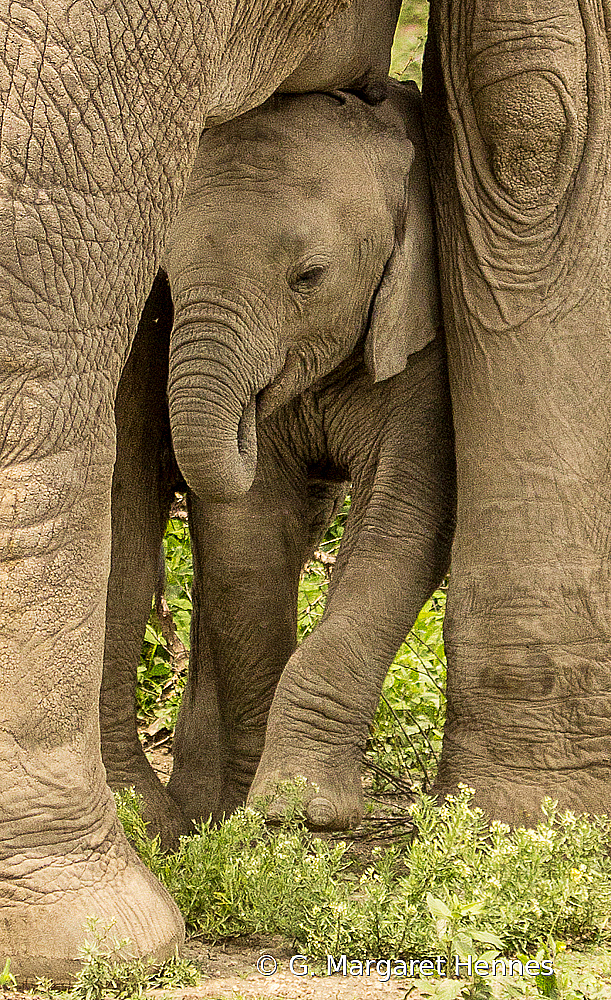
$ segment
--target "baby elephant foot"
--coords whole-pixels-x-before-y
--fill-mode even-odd
[[[125,788],[133,788],[143,801],[142,815],[146,825],[148,835],[152,838],[159,835],[162,848],[166,851],[178,850],[180,836],[192,832],[192,827],[188,819],[184,816],[176,802],[167,791],[148,762],[143,753],[141,759],[134,759],[129,766],[113,767],[106,763],[108,784],[115,791]]]
[[[353,828],[359,824],[364,812],[364,799],[359,769],[356,765],[352,768],[324,765],[318,760],[308,762],[305,756],[293,766],[268,764],[264,755],[248,795],[248,804],[260,806],[269,822],[280,822],[291,814],[296,805],[302,810],[307,824],[312,830],[340,830]]]
[[[144,803],[142,813],[149,837],[159,836],[161,846],[164,851],[176,851],[179,847],[180,836],[187,835],[193,832],[193,826],[189,819],[183,815],[178,805],[155,776],[155,783],[149,782],[131,786],[142,798]]]
[[[238,776],[232,773],[233,768],[227,768],[229,774],[221,776],[220,771],[200,767],[190,761],[188,765],[175,765],[167,789],[178,805],[183,815],[196,824],[211,819],[217,822],[231,815],[238,808],[246,803],[247,795],[256,767],[256,761],[252,766],[241,771]]]

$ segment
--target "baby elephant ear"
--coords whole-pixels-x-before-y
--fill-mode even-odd
[[[405,184],[403,203],[400,207],[396,224],[395,244],[374,297],[365,347],[365,362],[376,383],[402,372],[406,365],[409,355],[420,350],[435,337],[441,325],[441,309],[429,182],[424,150],[420,147],[417,151]]]

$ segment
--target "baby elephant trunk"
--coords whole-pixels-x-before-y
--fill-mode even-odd
[[[244,370],[242,338],[221,319],[201,321],[190,316],[191,310],[181,311],[179,307],[175,313],[175,323],[171,338],[168,389],[169,410],[174,450],[180,470],[190,488],[203,499],[211,501],[230,501],[240,498],[251,486],[255,475],[257,458],[256,409],[256,390],[249,372]]]

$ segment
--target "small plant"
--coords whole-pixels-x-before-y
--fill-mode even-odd
[[[7,957],[2,970],[0,973],[0,988],[4,990],[16,989],[16,982],[15,977],[10,973],[11,959]]]
[[[439,953],[444,955],[447,974],[455,978],[461,964],[455,960],[471,957],[487,963],[495,960],[503,949],[503,943],[498,936],[488,930],[477,930],[469,921],[474,915],[481,916],[484,912],[484,902],[463,903],[456,894],[452,894],[451,906],[427,892],[426,903],[432,917]],[[495,950],[486,949],[483,953],[477,946],[482,944],[493,945]]]
[[[96,918],[89,918],[86,923],[86,930],[90,937],[82,946],[80,957],[83,964],[70,991],[57,991],[48,979],[39,979],[36,985],[37,994],[51,1000],[135,1000],[144,996],[147,990],[168,986],[196,985],[200,976],[192,964],[179,958],[178,953],[157,969],[142,960],[126,957],[130,944],[128,939],[118,939],[111,934],[115,922],[103,924]]]
[[[165,588],[163,598],[157,594],[145,634],[138,671],[138,717],[141,724],[147,724],[150,736],[162,728],[173,730],[184,685],[188,660],[191,607],[191,590],[193,574],[192,556],[186,514],[178,503],[176,515],[169,520],[164,539],[165,569]],[[175,646],[181,651],[177,657]],[[162,614],[165,602],[166,613]]]
[[[255,800],[251,805],[254,810],[266,818],[269,803],[272,799],[276,801],[280,800],[283,805],[282,827],[285,829],[290,828],[299,828],[304,829],[305,811],[305,800],[308,788],[308,782],[306,777],[298,776],[294,780],[278,781],[266,795]],[[315,790],[319,791],[318,786],[314,786]]]
[[[182,840],[180,851],[173,855],[157,855],[152,866],[154,872],[164,883],[177,902],[190,929],[213,938],[256,933],[277,933],[294,938],[305,918],[305,912],[325,902],[326,896],[335,882],[342,884],[341,873],[344,866],[345,844],[333,845],[313,837],[293,817],[288,827],[268,829],[260,813],[248,808],[237,810],[228,820],[216,827],[203,823],[198,834]]]
[[[241,809],[219,826],[202,825],[198,835],[183,839],[176,855],[164,855],[147,841],[137,813],[126,827],[145,860],[175,898],[190,928],[214,938],[253,933],[278,933],[299,943],[300,950],[314,960],[348,952],[353,958],[410,956],[431,954],[484,956],[491,946],[510,955],[533,954],[559,936],[574,942],[602,942],[611,939],[611,859],[607,850],[611,828],[608,819],[559,814],[552,803],[545,802],[546,818],[533,830],[511,830],[502,824],[487,824],[481,811],[470,803],[472,791],[466,788],[439,807],[426,795],[420,795],[410,810],[418,835],[404,838],[391,848],[374,850],[371,863],[363,868],[345,843],[332,843],[312,836],[293,812],[288,826],[270,830],[254,809]],[[133,809],[133,800],[123,800],[123,810]],[[294,790],[297,808],[300,789]]]

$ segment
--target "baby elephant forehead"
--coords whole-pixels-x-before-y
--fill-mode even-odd
[[[210,245],[228,248],[233,254],[250,252],[255,260],[261,254],[271,259],[288,257],[292,259],[316,250],[326,249],[330,254],[339,252],[343,246],[348,246],[363,226],[364,219],[356,211],[350,219],[334,198],[312,196],[296,189],[285,189],[280,194],[261,198],[256,191],[243,193],[241,197],[233,200],[217,219],[212,218],[208,228]]]
[[[305,128],[284,133],[275,122],[270,129],[266,121],[264,129],[250,128],[241,135],[234,131],[225,138],[218,135],[201,144],[198,156],[187,190],[193,198],[215,201],[232,214],[249,203],[271,200],[279,207],[301,204],[301,200],[330,205],[333,201],[338,209],[355,200],[369,202],[376,185],[379,158],[355,136],[348,134],[335,143],[324,130],[316,132]]]
[[[390,116],[382,117],[353,95],[315,93],[275,95],[261,106],[236,119],[208,130],[202,135],[201,152],[206,156],[226,161],[234,157],[276,164],[283,169],[297,169],[307,164],[315,171],[317,162],[323,160],[328,164],[333,157],[340,155],[358,158],[370,147],[375,147],[381,140],[388,142],[400,137]]]

